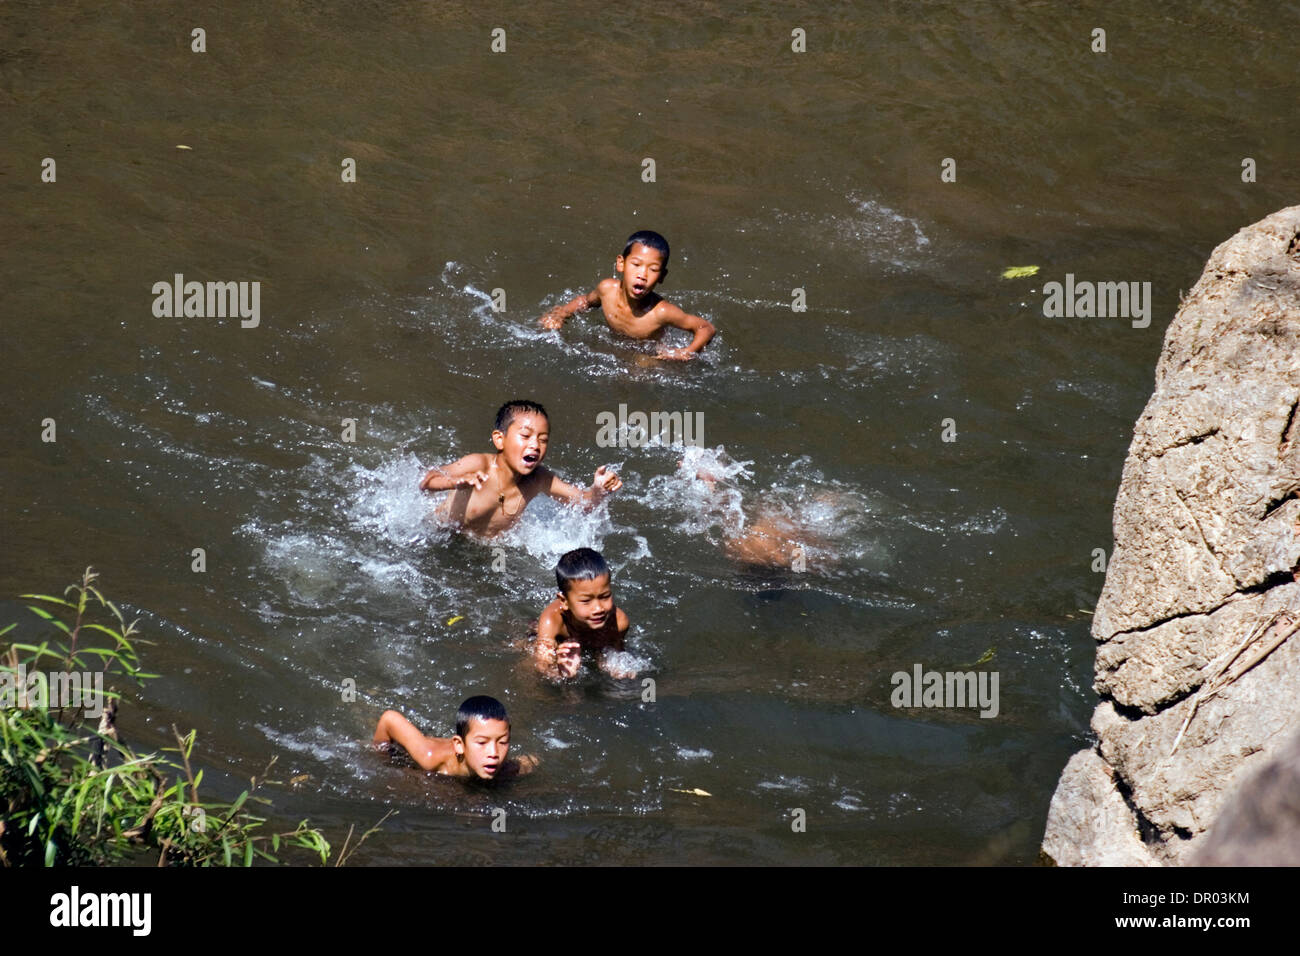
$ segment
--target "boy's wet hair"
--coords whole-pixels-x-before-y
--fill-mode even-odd
[[[499,720],[510,724],[504,705],[494,697],[483,695],[478,695],[465,700],[460,706],[456,719],[455,734],[464,739],[469,729],[470,722],[475,719],[482,720]]]
[[[636,232],[629,237],[622,254],[625,258],[631,252],[634,245],[641,244],[647,247],[661,252],[665,265],[669,259],[670,251],[668,242],[663,236],[654,231],[644,230]]]
[[[557,585],[562,593],[567,594],[573,582],[593,580],[602,576],[610,575],[610,570],[602,555],[593,549],[583,547],[569,551],[561,557],[555,569]]]
[[[527,414],[539,414],[549,420],[549,416],[543,406],[538,403],[528,400],[511,400],[500,407],[496,416],[494,430],[506,434],[510,425],[517,417]]]

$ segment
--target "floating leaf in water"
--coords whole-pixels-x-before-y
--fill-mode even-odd
[[[448,627],[449,626],[453,625],[457,622],[464,619],[464,615],[457,615],[448,619],[446,623]]]
[[[192,151],[192,147],[187,145],[179,144],[175,148],[182,150]]]
[[[673,792],[705,797],[711,797],[712,794],[699,788],[690,789],[690,790],[674,788],[668,788]]]
[[[300,774],[302,775],[295,776],[290,779],[290,783],[296,788],[310,779],[310,774]]]
[[[959,665],[960,669],[964,670],[976,667],[991,660],[995,655],[996,645],[989,647],[978,660],[971,664],[967,664]]]
[[[1034,265],[1028,266],[1017,266],[1009,267],[1003,271],[1002,278],[1007,279],[1021,278],[1035,275],[1039,270],[1039,266]]]

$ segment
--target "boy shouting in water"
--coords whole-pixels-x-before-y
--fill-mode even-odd
[[[372,741],[376,749],[391,750],[393,744],[400,745],[423,770],[456,777],[490,780],[531,772],[538,764],[536,758],[527,756],[519,760],[508,760],[510,725],[504,706],[494,697],[481,695],[469,698],[462,704],[457,715],[454,737],[434,738],[424,736],[407,718],[395,711],[385,711],[379,720]]]
[[[488,536],[496,535],[513,525],[529,502],[540,492],[569,503],[580,503],[587,509],[594,507],[609,493],[621,487],[621,478],[604,466],[597,469],[590,489],[582,490],[561,480],[541,464],[547,450],[549,438],[549,421],[545,408],[526,399],[506,402],[498,411],[492,437],[497,454],[474,453],[445,466],[430,470],[419,485],[425,491],[452,491],[438,509],[438,516],[472,533]]]
[[[662,236],[652,231],[638,231],[629,237],[623,253],[616,258],[616,269],[621,278],[606,278],[590,293],[548,311],[539,321],[544,329],[560,329],[566,319],[579,312],[600,306],[610,329],[636,339],[658,338],[667,325],[689,331],[694,337],[686,347],[674,349],[661,348],[656,357],[661,359],[686,360],[693,358],[715,336],[715,327],[703,318],[688,314],[660,297],[652,289],[668,275],[669,245]]]
[[[579,548],[562,555],[555,571],[559,594],[542,612],[537,621],[533,654],[536,670],[555,681],[577,676],[584,654],[596,661],[601,669],[616,679],[630,679],[636,676],[620,659],[629,625],[628,615],[615,606],[612,594],[610,569],[601,555],[591,548]]]

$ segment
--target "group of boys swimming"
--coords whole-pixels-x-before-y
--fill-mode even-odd
[[[491,437],[496,454],[474,453],[427,473],[418,487],[429,492],[450,492],[436,511],[441,521],[471,534],[490,538],[510,528],[538,493],[590,510],[622,486],[621,478],[604,466],[597,469],[591,485],[584,490],[563,481],[542,465],[549,443],[549,416],[539,403],[516,399],[499,408]],[[558,682],[579,676],[584,656],[617,680],[636,677],[621,660],[630,620],[614,603],[609,566],[593,548],[578,548],[563,555],[555,568],[558,592],[533,625],[531,652],[538,673]],[[691,332],[693,339],[685,348],[660,348],[657,358],[686,361],[699,353],[716,332],[706,319],[684,313],[653,291],[666,275],[670,248],[663,237],[651,231],[634,232],[615,264],[620,277],[603,279],[593,291],[547,312],[539,321],[544,329],[559,329],[573,314],[600,306],[611,330],[636,339],[657,338],[668,325]],[[490,780],[532,771],[537,758],[508,759],[510,724],[504,705],[491,696],[472,696],[461,705],[452,738],[427,737],[399,712],[388,710],[380,717],[372,743],[383,750],[398,745],[424,770],[457,777]]]

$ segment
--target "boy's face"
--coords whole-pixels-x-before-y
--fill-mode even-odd
[[[560,595],[570,612],[577,621],[588,629],[596,630],[606,625],[614,613],[614,605],[610,577],[607,573],[591,580],[580,580],[571,582],[568,591]]]
[[[549,438],[549,423],[546,417],[535,413],[526,413],[517,416],[510,422],[504,435],[499,431],[494,431],[492,436],[495,447],[502,452],[509,467],[518,474],[529,474],[538,467],[545,455]]]
[[[629,301],[638,301],[650,293],[654,286],[666,276],[667,268],[662,252],[639,243],[635,243],[626,256],[620,255],[616,261],[616,270],[622,274],[621,285]]]
[[[475,718],[470,721],[464,737],[452,736],[453,746],[457,755],[463,757],[466,766],[474,776],[489,780],[494,779],[506,761],[509,745],[510,726],[507,721]]]

